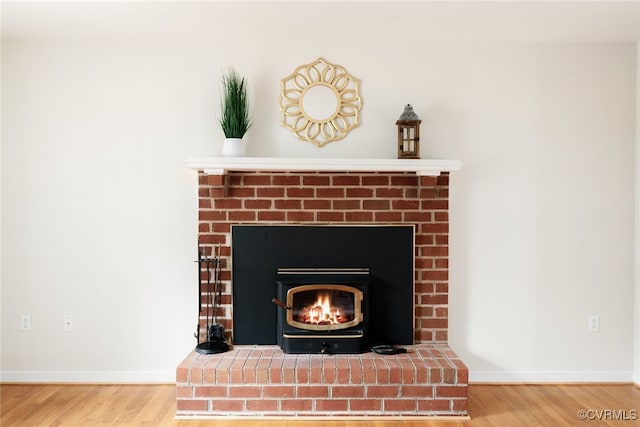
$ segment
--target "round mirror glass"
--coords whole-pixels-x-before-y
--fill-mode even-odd
[[[326,85],[319,83],[308,87],[308,88],[302,95],[301,105],[304,113],[308,116],[308,118],[318,122],[326,121],[333,117],[339,109],[339,100],[334,90]]]

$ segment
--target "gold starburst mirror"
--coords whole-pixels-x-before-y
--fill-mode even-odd
[[[293,73],[281,80],[281,94],[280,99],[281,121],[282,126],[292,131],[296,137],[302,140],[311,142],[321,147],[330,142],[343,139],[349,131],[359,126],[359,113],[362,103],[358,90],[360,81],[349,74],[342,66],[330,63],[323,58],[319,58],[314,62],[297,67]]]

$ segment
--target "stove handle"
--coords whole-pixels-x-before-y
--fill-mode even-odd
[[[277,298],[273,298],[271,301],[275,304],[285,309],[286,310],[291,310],[292,308],[292,307],[287,305],[278,299]]]

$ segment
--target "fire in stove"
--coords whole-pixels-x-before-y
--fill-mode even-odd
[[[294,320],[302,323],[316,325],[334,325],[349,322],[353,319],[353,315],[349,316],[345,311],[347,310],[332,305],[331,296],[329,293],[320,293],[314,303],[302,308],[301,313],[297,314],[294,313]]]

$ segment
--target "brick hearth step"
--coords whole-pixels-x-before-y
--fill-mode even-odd
[[[373,353],[332,355],[320,354],[284,354],[278,346],[236,346],[227,353],[208,355],[191,352],[177,368],[177,416],[184,418],[235,416],[378,416],[467,415],[468,369],[447,344],[419,344],[407,347],[408,353],[393,355],[380,355]]]

